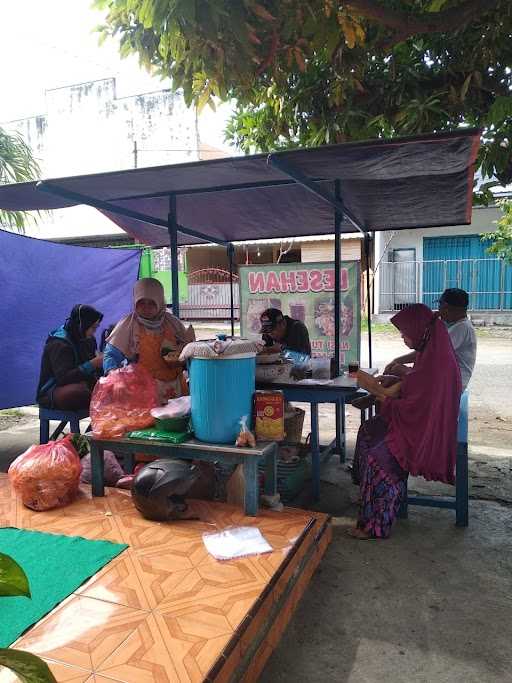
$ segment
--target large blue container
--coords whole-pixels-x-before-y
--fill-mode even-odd
[[[240,420],[244,415],[251,416],[253,396],[255,389],[255,357],[233,357],[220,358],[192,358],[189,367],[192,423],[196,439],[213,443],[234,443],[240,430]]]

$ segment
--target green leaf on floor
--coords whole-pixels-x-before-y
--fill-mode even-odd
[[[20,596],[31,597],[28,579],[25,573],[18,563],[10,556],[0,553],[0,596]]]
[[[30,653],[13,649],[6,649],[0,648],[0,667],[6,667],[12,671],[25,683],[57,683],[57,682],[47,664],[37,656]]]

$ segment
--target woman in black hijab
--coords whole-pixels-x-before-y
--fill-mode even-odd
[[[102,354],[98,354],[95,333],[104,315],[91,306],[80,304],[73,307],[69,317],[64,324],[49,334],[42,356],[40,376],[37,392],[37,402],[44,407],[75,411],[84,409],[88,409],[92,390],[102,368]]]

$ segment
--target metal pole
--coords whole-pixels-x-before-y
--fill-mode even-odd
[[[133,145],[133,150],[134,166],[135,170],[138,166],[138,149],[137,142],[134,138]]]
[[[177,214],[176,199],[175,195],[169,195],[168,227],[170,242],[171,264],[171,279],[172,301],[172,308],[174,316],[179,317],[179,289],[178,266],[178,229]]]
[[[230,278],[230,305],[231,327],[231,336],[234,337],[234,300],[233,277],[234,248],[233,244],[229,244],[228,249],[229,268]]]
[[[334,354],[335,360],[334,367],[335,377],[340,376],[340,314],[341,294],[340,290],[341,284],[341,275],[340,271],[341,265],[341,254],[340,233],[343,214],[338,208],[335,208],[334,219],[334,232],[335,238],[334,251],[335,273],[334,297],[335,317],[335,345]],[[339,180],[335,180],[334,186],[335,196],[338,206],[342,205],[341,193]]]
[[[369,233],[365,233],[364,240],[364,247],[366,263],[366,287],[367,309],[368,335],[368,347],[369,367],[372,368],[372,342],[371,319],[370,296],[370,246],[371,238]]]

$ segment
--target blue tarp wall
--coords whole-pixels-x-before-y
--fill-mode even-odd
[[[98,333],[98,341],[104,328],[115,323],[131,309],[132,289],[138,275],[141,251],[134,249],[106,249],[70,246],[26,237],[0,230],[0,409],[34,404],[42,351],[49,332],[63,323],[74,305],[80,303],[91,305],[105,314]]]

